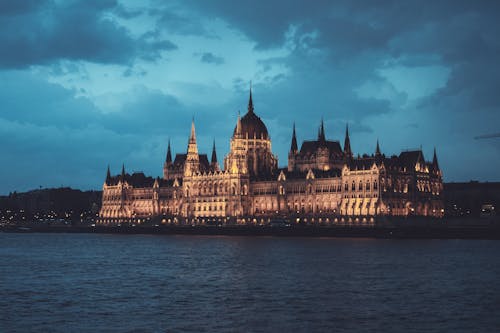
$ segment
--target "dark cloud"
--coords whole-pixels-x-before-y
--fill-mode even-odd
[[[269,86],[261,98],[265,104],[261,106],[266,117],[285,119],[287,112],[314,132],[314,126],[309,119],[316,119],[323,112],[327,119],[363,124],[389,141],[389,135],[395,137],[388,146],[394,150],[396,143],[403,146],[435,145],[445,148],[443,164],[447,169],[445,177],[455,179],[474,172],[475,165],[462,162],[464,149],[474,150],[474,156],[490,156],[490,168],[483,167],[479,177],[498,178],[499,159],[494,157],[499,148],[498,142],[488,141],[489,146],[470,141],[474,133],[497,132],[500,121],[500,96],[496,90],[500,83],[500,72],[497,59],[500,52],[500,44],[497,37],[500,32],[500,3],[493,1],[436,1],[423,5],[417,1],[316,1],[306,4],[300,1],[270,1],[264,2],[240,1],[238,6],[231,6],[228,0],[205,2],[188,1],[189,6],[205,15],[221,18],[255,42],[256,49],[270,49],[286,45],[292,54],[262,65],[264,69],[259,78],[271,84],[273,77],[266,74],[277,63],[289,68],[285,81]],[[412,103],[403,87],[395,86],[392,95],[369,98],[352,93],[366,82],[375,82],[381,86],[390,84],[379,70],[396,66],[418,67],[437,66],[448,69],[450,74],[443,87]],[[409,84],[419,78],[406,77]]]
[[[132,19],[144,14],[146,10],[143,8],[136,8],[132,9],[128,8],[122,4],[118,4],[113,8],[113,13],[114,13],[120,17],[127,19]]]
[[[213,38],[217,37],[213,33],[206,29],[204,25],[201,23],[200,19],[192,15],[190,15],[185,12],[181,13],[177,12],[171,8],[164,2],[159,2],[155,8],[150,8],[147,12],[151,17],[155,18],[157,30],[161,31],[165,31],[169,33],[175,33],[181,35],[190,35],[203,36]]]
[[[73,129],[86,127],[90,123],[99,123],[101,120],[99,111],[87,99],[75,97],[75,92],[64,88],[55,84],[50,84],[41,78],[26,72],[18,71],[5,71],[0,73],[0,100],[2,100],[2,108],[0,112],[0,118],[5,120],[23,124],[30,124],[36,126],[53,126]]]
[[[159,176],[167,137],[172,139],[175,152],[184,152],[191,118],[195,115],[200,151],[209,151],[215,134],[221,160],[227,150],[238,109],[245,113],[250,78],[254,80],[254,109],[265,122],[273,139],[273,151],[279,155],[281,165],[285,165],[293,120],[297,125],[299,140],[315,138],[320,119],[324,118],[328,138],[343,141],[346,122],[350,125],[352,145],[356,153],[372,153],[378,137],[385,154],[397,154],[403,148],[415,148],[422,145],[427,157],[431,156],[433,146],[437,147],[446,180],[497,180],[500,166],[500,145],[497,139],[473,140],[476,135],[499,132],[500,114],[500,69],[498,65],[500,22],[500,3],[493,1],[433,1],[424,5],[417,1],[312,1],[280,0],[261,2],[242,0],[236,5],[230,0],[165,2],[153,1],[153,6],[132,9],[114,1],[95,1],[66,2],[18,1],[0,2],[0,68],[25,68],[34,64],[50,64],[51,75],[63,76],[69,73],[87,74],[74,60],[126,64],[125,77],[144,75],[144,71],[134,60],[156,61],[164,51],[175,49],[175,44],[161,37],[170,34],[214,38],[210,23],[220,20],[252,42],[258,51],[279,48],[286,50],[280,57],[268,58],[260,52],[256,72],[247,78],[245,71],[235,73],[229,99],[217,105],[210,105],[201,98],[187,106],[177,98],[160,90],[138,86],[118,97],[124,103],[116,110],[99,110],[89,99],[77,96],[80,92],[47,83],[45,78],[19,71],[0,71],[0,139],[5,145],[3,156],[12,163],[4,163],[0,169],[4,191],[44,185],[72,184],[86,188],[100,186],[108,162],[117,173],[122,161],[131,170],[142,170]],[[449,73],[442,86],[416,99],[404,86],[426,86],[429,82],[417,82],[422,78],[399,75],[399,85],[384,74],[384,69],[442,67]],[[204,44],[200,49],[217,50],[212,53],[195,53],[191,60],[219,64],[209,70],[226,70],[229,54]],[[131,20],[142,16],[151,19],[152,30],[136,37],[113,19]],[[176,89],[205,96],[210,87],[187,82]],[[33,173],[33,162],[40,161],[40,172]],[[489,163],[476,163],[487,158]]]
[[[224,63],[225,62],[223,57],[217,56],[212,53],[208,52],[206,52],[201,54],[200,59],[202,62],[211,64],[220,65]]]
[[[9,15],[0,16],[0,46],[0,68],[23,68],[31,65],[51,63],[62,59],[71,60],[84,60],[101,63],[114,63],[127,64],[139,57],[148,60],[154,60],[160,57],[161,52],[177,48],[174,44],[166,40],[150,40],[143,36],[137,39],[131,36],[127,29],[119,25],[105,13],[116,8],[116,1],[74,1],[59,4],[48,2],[43,5],[27,7],[17,15]]]
[[[37,0],[26,0],[24,1],[0,1],[0,17],[5,16],[18,15],[30,11],[34,10],[40,7],[45,3],[49,1]]]
[[[22,71],[2,71],[0,75],[0,98],[3,102],[0,112],[0,138],[3,158],[10,163],[0,164],[0,193],[31,189],[40,186],[49,187],[62,185],[88,189],[100,188],[108,163],[117,173],[122,162],[126,164],[128,171],[142,171],[155,176],[160,175],[163,161],[165,157],[167,138],[171,139],[174,152],[180,153],[185,151],[189,133],[191,117],[195,115],[200,152],[210,152],[213,134],[217,132],[217,144],[222,157],[235,120],[235,115],[219,111],[215,108],[188,108],[173,97],[160,91],[139,86],[115,98],[124,100],[123,105],[113,112],[100,110],[88,98],[75,96],[77,92],[46,81],[42,77]]]

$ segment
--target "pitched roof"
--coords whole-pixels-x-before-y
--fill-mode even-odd
[[[405,151],[400,154],[398,158],[399,165],[402,167],[413,168],[415,167],[416,163],[420,160],[424,161],[423,155],[421,150],[416,150],[414,151]]]
[[[373,163],[377,163],[376,159],[372,157],[367,157],[363,158],[359,158],[351,159],[349,162],[349,168],[352,170],[369,170],[373,165]]]
[[[315,178],[328,178],[337,177],[341,176],[341,170],[337,168],[332,168],[332,169],[325,171],[326,170],[314,169],[312,171],[313,173]],[[290,171],[289,172],[287,168],[282,168],[277,170],[277,175],[279,175],[280,171],[284,173],[287,180],[298,179],[306,179],[307,175],[309,171],[300,171],[298,170]]]
[[[174,168],[183,168],[186,160],[187,154],[176,154],[176,156],[174,162],[173,161]],[[199,154],[200,169],[203,171],[207,171],[209,168],[210,164],[208,158],[206,154]]]
[[[323,142],[318,141],[320,140],[315,140],[313,141],[303,141],[300,151],[300,155],[304,155],[313,154],[321,147],[325,147],[329,150],[330,154],[342,155],[342,150],[339,142],[338,141],[334,141],[326,140]]]

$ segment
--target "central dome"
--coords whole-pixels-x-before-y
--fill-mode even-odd
[[[257,116],[254,112],[252,97],[252,93],[250,89],[250,95],[248,107],[248,112],[242,117],[240,121],[241,125],[241,133],[243,138],[247,138],[251,139],[255,137],[255,138],[260,139],[269,139],[267,128],[261,118]],[[233,134],[236,134],[237,127],[235,127]]]

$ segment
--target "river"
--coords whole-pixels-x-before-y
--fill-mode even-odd
[[[253,237],[101,234],[0,233],[0,332],[340,332],[382,331],[387,332],[491,332],[500,330],[500,241],[476,240],[421,240]]]

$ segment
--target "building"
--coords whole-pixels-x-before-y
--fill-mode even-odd
[[[351,149],[349,131],[346,127],[343,149],[339,141],[327,140],[322,120],[316,140],[304,141],[299,149],[297,142],[295,124],[293,128],[287,168],[278,168],[278,158],[272,153],[270,136],[264,123],[254,111],[251,90],[247,112],[243,117],[239,116],[230,143],[230,151],[224,159],[223,169],[219,166],[214,143],[210,162],[207,155],[198,153],[194,120],[192,124],[186,153],[176,155],[173,161],[169,142],[163,170],[163,178],[148,177],[141,173],[127,174],[123,166],[121,174],[112,177],[109,168],[103,187],[102,207],[100,211],[100,224],[112,224],[130,220],[139,223],[152,219],[167,223],[264,223],[274,218],[287,218],[296,221],[330,223],[369,223],[377,216],[423,216],[440,217],[444,215],[442,175],[435,151],[431,162],[426,161],[421,150],[405,151],[398,156],[387,157],[381,153],[378,141],[374,154],[355,157]]]

